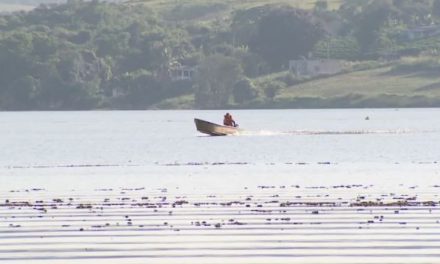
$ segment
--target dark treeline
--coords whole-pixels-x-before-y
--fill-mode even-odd
[[[435,24],[440,16],[440,1],[426,0],[356,0],[343,1],[339,10],[328,10],[326,1],[318,1],[313,10],[302,10],[282,5],[268,5],[231,11],[229,6],[220,2],[216,3],[177,5],[166,10],[153,10],[144,4],[127,3],[121,4],[93,1],[70,0],[64,5],[42,5],[30,12],[21,12],[0,16],[0,110],[46,110],[106,108],[117,109],[145,109],[153,106],[168,98],[194,94],[196,108],[219,108],[234,105],[244,105],[259,97],[272,98],[280,88],[289,83],[276,81],[256,84],[253,79],[263,75],[286,70],[289,60],[307,57],[311,54],[317,57],[351,60],[366,60],[377,59],[385,54],[412,54],[429,49],[438,50],[439,46],[438,38],[419,41],[402,41],[404,29]],[[170,73],[182,65],[196,70],[191,80],[174,80]],[[206,14],[212,14],[212,19],[206,20]]]

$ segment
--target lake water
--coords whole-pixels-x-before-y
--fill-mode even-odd
[[[402,174],[407,167],[422,169],[440,162],[440,109],[352,109],[348,110],[245,110],[233,112],[235,119],[245,131],[238,136],[218,137],[205,136],[195,131],[194,117],[221,123],[224,111],[106,111],[84,112],[0,112],[1,125],[0,130],[0,174],[19,177],[7,182],[13,185],[22,183],[18,179],[24,179],[38,185],[39,179],[32,179],[34,175],[54,176],[54,180],[63,179],[64,175],[77,174],[85,175],[91,181],[90,177],[97,174],[104,177],[93,178],[99,182],[113,176],[117,179],[140,173],[143,179],[169,173],[175,176],[203,171],[203,177],[215,181],[218,170],[232,170],[241,177],[250,176],[248,172],[263,172],[269,170],[271,175],[284,174],[304,169],[355,169],[359,174],[377,168],[397,168]],[[3,188],[12,188],[7,184],[2,184]],[[166,165],[176,165],[169,169]]]
[[[2,147],[0,167],[15,166],[103,165],[150,165],[158,163],[219,162],[246,162],[255,164],[297,162],[320,162],[325,161],[341,163],[372,162],[386,163],[431,162],[439,158],[440,150],[435,144],[440,144],[440,109],[381,109],[379,110],[288,110],[236,111],[233,114],[245,132],[236,137],[205,137],[195,131],[193,118],[196,117],[221,123],[224,111],[193,111],[61,112],[35,112],[1,113],[0,143]],[[370,120],[364,120],[368,116]]]
[[[243,131],[237,135],[222,137],[205,136],[197,132],[193,121],[195,117],[221,124],[224,111],[103,111],[81,112],[0,112],[0,217],[6,220],[0,226],[0,259],[12,263],[23,263],[31,260],[43,263],[146,263],[196,263],[385,263],[440,263],[440,212],[437,208],[440,199],[437,194],[440,186],[440,109],[337,109],[329,110],[230,110]],[[23,252],[22,244],[30,247]]]

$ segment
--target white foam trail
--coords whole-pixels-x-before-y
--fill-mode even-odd
[[[415,131],[403,129],[398,129],[396,130],[301,130],[279,131],[261,130],[257,131],[245,130],[239,132],[234,135],[241,136],[270,136],[291,135],[353,135],[376,134],[405,134],[418,132],[419,133],[421,132],[426,133],[431,131]]]
[[[242,136],[273,136],[284,135],[288,135],[288,133],[280,131],[274,131],[264,130],[256,131],[244,130],[239,132],[235,135]]]

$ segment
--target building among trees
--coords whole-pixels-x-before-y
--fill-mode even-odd
[[[331,75],[339,73],[343,71],[345,63],[346,62],[342,60],[328,59],[303,59],[299,60],[289,60],[289,70],[297,76],[305,76],[312,77],[322,75]]]
[[[405,30],[400,34],[407,40],[412,41],[410,40],[415,40],[438,36],[440,35],[440,25],[431,25],[427,26],[422,26]]]
[[[174,81],[189,80],[189,81],[193,80],[196,70],[196,67],[189,66],[185,65],[177,64],[170,67],[169,72],[169,76],[173,82]]]

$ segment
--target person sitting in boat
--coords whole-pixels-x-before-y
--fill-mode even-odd
[[[237,127],[238,125],[234,120],[232,116],[228,113],[227,112],[224,116],[224,119],[223,124],[226,126],[230,126]]]

